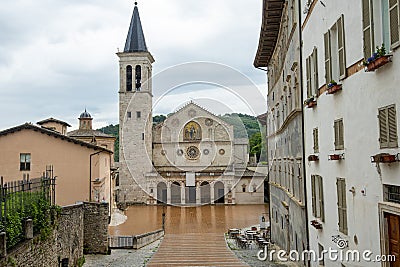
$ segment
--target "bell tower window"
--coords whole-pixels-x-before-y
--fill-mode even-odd
[[[141,89],[141,80],[142,76],[141,71],[141,67],[142,66],[138,65],[135,68],[135,85],[136,91],[140,91]]]
[[[128,65],[126,68],[126,91],[132,91],[132,66]]]

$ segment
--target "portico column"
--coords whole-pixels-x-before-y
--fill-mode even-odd
[[[214,183],[210,183],[210,190],[211,204],[214,204],[215,199],[214,192]]]
[[[228,194],[229,190],[227,185],[224,181],[224,204],[228,204]]]
[[[181,204],[184,205],[186,204],[185,199],[185,183],[182,183],[181,188]]]
[[[197,205],[201,205],[201,196],[200,187],[200,183],[196,183],[196,203]]]
[[[171,204],[171,183],[169,180],[167,183],[167,204]]]

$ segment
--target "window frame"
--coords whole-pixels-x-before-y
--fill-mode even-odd
[[[20,153],[20,171],[30,171],[31,169],[31,161],[32,163],[31,153]],[[24,157],[24,161],[23,159]]]

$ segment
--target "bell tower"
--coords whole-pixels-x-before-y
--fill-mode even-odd
[[[137,5],[136,1],[123,53],[118,51],[119,63],[120,82],[119,95],[119,127],[120,133],[119,137],[120,145],[119,151],[120,159],[120,167],[119,171],[120,179],[118,201],[128,203],[146,203],[148,197],[144,190],[147,188],[146,174],[151,173],[152,169],[152,86],[151,78],[152,76],[152,63],[154,63],[154,59],[147,48]]]

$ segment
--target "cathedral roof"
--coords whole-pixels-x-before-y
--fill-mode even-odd
[[[135,3],[135,5],[128,33],[125,45],[124,52],[148,52],[147,48],[143,31],[141,22],[137,5],[137,3]]]
[[[85,111],[83,113],[82,112],[80,116],[81,120],[83,118],[91,118],[91,116],[87,111],[85,107]]]

